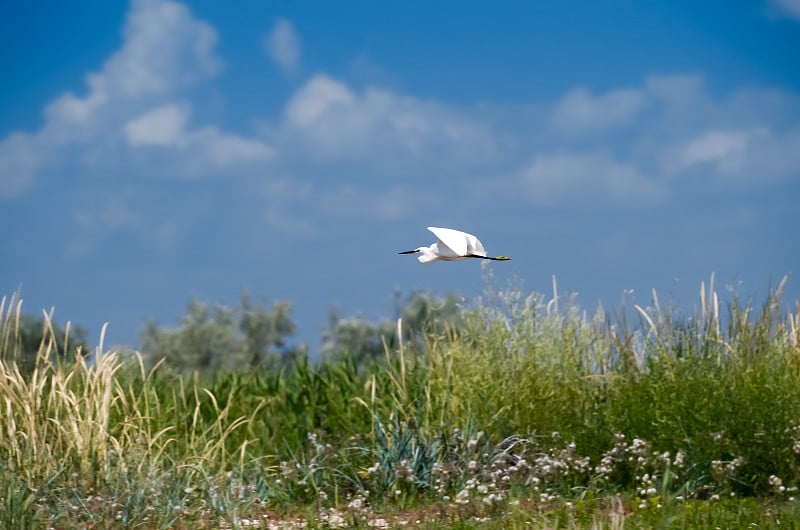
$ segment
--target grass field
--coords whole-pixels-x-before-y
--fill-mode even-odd
[[[139,358],[103,351],[102,342],[92,360],[68,364],[49,362],[54,338],[46,335],[35,370],[25,374],[16,367],[19,303],[15,297],[4,298],[0,311],[0,527],[7,528],[466,528],[790,528],[800,526],[800,310],[781,301],[782,282],[760,306],[732,299],[722,307],[712,284],[702,286],[696,314],[681,316],[655,299],[650,307],[629,307],[609,316],[600,309],[589,314],[568,299],[512,291],[489,294],[464,314],[464,325],[441,335],[425,335],[387,349],[384,362],[361,368],[350,362],[304,363],[284,372],[219,373],[213,380],[179,377],[163,366],[147,367]]]

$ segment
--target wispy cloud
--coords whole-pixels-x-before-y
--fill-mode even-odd
[[[514,169],[496,172],[477,186],[482,192],[548,207],[568,206],[579,203],[586,207],[620,206],[666,202],[686,191],[689,180],[710,179],[721,185],[735,183],[738,189],[769,186],[791,179],[800,179],[800,129],[796,126],[800,103],[798,94],[766,88],[740,88],[721,95],[713,95],[707,90],[703,77],[697,74],[653,75],[646,76],[640,86],[615,89],[595,95],[584,89],[571,90],[550,106],[552,119],[545,130],[560,134],[531,134],[531,140],[522,147],[532,153],[518,158]]]
[[[149,146],[172,146],[177,145],[184,134],[184,130],[190,111],[185,105],[167,104],[146,112],[126,123],[123,129],[128,142],[132,147]]]
[[[259,203],[261,212],[260,221],[264,222],[268,227],[280,233],[292,236],[311,237],[317,235],[318,231],[315,221],[308,214],[309,204],[313,203],[313,187],[308,181],[287,176],[274,176],[270,178],[260,179],[253,192]]]
[[[40,170],[46,158],[47,149],[39,137],[21,132],[11,134],[0,142],[0,198],[17,196],[23,194],[32,186],[35,176]]]
[[[718,174],[730,174],[739,172],[743,167],[749,146],[756,140],[767,135],[768,131],[762,127],[750,130],[739,131],[733,130],[714,130],[706,132],[691,140],[681,148],[676,157],[676,163],[680,169],[684,169],[706,164],[712,165]]]
[[[666,178],[677,176],[715,179],[721,182],[735,182],[741,186],[762,186],[800,177],[800,138],[797,117],[800,112],[800,94],[772,89],[741,88],[725,96],[713,98],[703,87],[692,90],[690,96],[676,98],[674,94],[657,105],[657,111],[637,132],[641,142],[633,152],[637,156],[653,160]]]
[[[712,130],[699,135],[676,149],[671,159],[673,165],[668,166],[668,170],[672,173],[711,177],[721,182],[730,183],[734,182],[741,186],[762,186],[792,179],[800,179],[800,128],[796,127],[787,130],[759,127],[745,130]]]
[[[282,18],[277,20],[271,31],[264,38],[264,46],[266,51],[270,57],[283,72],[287,74],[294,74],[299,70],[301,62],[301,47],[300,40],[291,22]]]
[[[787,16],[800,20],[800,0],[771,0],[772,4]]]
[[[534,203],[544,206],[563,204],[573,205],[577,201],[584,203],[600,203],[609,201],[616,204],[633,203],[650,203],[664,199],[669,195],[663,184],[643,174],[641,170],[632,164],[618,162],[606,153],[600,152],[581,153],[557,152],[557,153],[538,155],[518,173],[515,179],[521,189]]]
[[[458,159],[468,162],[491,156],[494,150],[493,138],[485,128],[459,111],[441,103],[424,101],[376,87],[369,87],[359,94],[342,81],[321,74],[313,77],[294,94],[287,105],[284,117],[285,134],[295,147],[321,159],[346,159],[378,162],[386,164],[391,154],[401,158],[392,163],[398,165],[416,160],[435,163],[444,159],[454,161]]]
[[[151,229],[146,217],[131,205],[131,197],[126,194],[120,196],[111,197],[91,209],[80,209],[73,211],[70,221],[74,228],[67,240],[66,256],[70,258],[78,258],[93,254],[100,248],[104,240],[112,234],[123,232],[142,237]]]
[[[150,151],[142,156],[150,156],[161,162],[169,173],[178,176],[196,176],[213,175],[220,171],[234,169],[271,160],[276,156],[274,148],[259,140],[221,132],[214,126],[207,126],[194,129],[187,129],[186,124],[190,116],[190,107],[186,104],[169,103],[148,111],[125,124],[123,130],[128,143],[131,147]]]
[[[630,122],[647,104],[647,95],[642,89],[624,89],[616,90],[600,95],[593,95],[588,89],[580,88],[568,92],[556,106],[553,119],[555,127],[561,131],[571,133],[579,133],[605,130],[616,125]]]

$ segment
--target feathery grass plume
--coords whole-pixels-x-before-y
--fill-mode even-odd
[[[17,291],[9,297],[4,295],[0,301],[0,320],[2,321],[0,327],[0,360],[5,361],[15,361],[19,355],[19,346],[18,342],[19,334],[19,323],[21,312],[22,301],[19,297],[19,293]]]

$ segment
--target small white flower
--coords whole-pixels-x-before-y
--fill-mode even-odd
[[[458,504],[467,504],[469,501],[469,493],[468,489],[464,488],[456,495],[455,502]]]

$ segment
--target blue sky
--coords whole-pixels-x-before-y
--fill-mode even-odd
[[[136,344],[145,319],[174,326],[190,298],[235,305],[243,288],[261,300],[291,299],[301,339],[315,347],[332,306],[373,319],[392,315],[391,293],[425,289],[441,295],[457,291],[469,300],[483,291],[488,266],[497,286],[549,292],[554,274],[562,292],[574,292],[585,307],[618,307],[624,295],[642,305],[651,303],[651,289],[691,311],[701,283],[714,271],[718,289],[757,297],[789,273],[786,307],[800,297],[798,215],[800,200],[800,61],[800,4],[797,0],[749,1],[593,2],[243,2],[135,0],[129,3],[97,0],[74,3],[4,1],[0,23],[0,163],[0,278],[5,295],[21,287],[26,313],[56,307],[55,319],[85,325],[94,341],[108,321],[107,343]],[[479,235],[490,254],[511,255],[514,261],[486,265],[471,261],[424,266],[396,252],[433,242],[426,225],[455,227]]]

